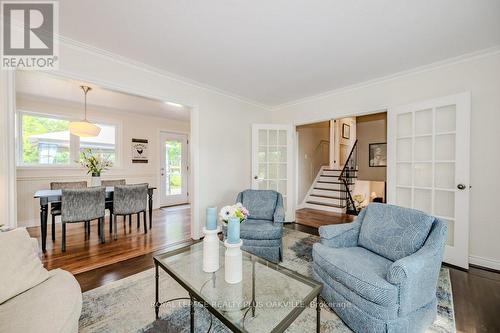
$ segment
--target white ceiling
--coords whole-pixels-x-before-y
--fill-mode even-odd
[[[180,0],[92,0],[80,1],[60,0],[60,31],[62,35],[234,94],[268,105],[275,105],[446,59],[500,44],[500,0],[236,0],[226,1]]]
[[[45,99],[55,100],[61,102],[71,102],[81,104],[83,111],[84,94],[79,85],[87,85],[93,89],[87,94],[87,104],[90,106],[102,107],[122,111],[136,113],[143,113],[156,116],[164,117],[175,120],[188,121],[190,113],[188,107],[167,105],[164,101],[150,99],[133,95],[107,90],[95,85],[80,81],[65,79],[42,72],[30,71],[16,71],[16,92],[28,97],[32,96]]]

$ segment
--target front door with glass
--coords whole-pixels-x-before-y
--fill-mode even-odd
[[[187,163],[188,149],[188,136],[184,134],[161,132],[160,136],[161,148],[160,157],[161,155],[161,165],[160,169],[161,183],[160,189],[161,191],[161,206],[168,206],[188,203],[188,167]]]

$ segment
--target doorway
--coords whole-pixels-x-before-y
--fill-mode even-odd
[[[188,175],[189,171],[188,160],[188,135],[182,133],[160,132],[160,176],[161,180],[160,187],[160,202],[161,206],[171,206],[189,203],[188,194]]]

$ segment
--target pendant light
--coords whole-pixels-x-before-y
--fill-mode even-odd
[[[69,130],[71,134],[81,137],[95,137],[99,135],[101,128],[94,124],[90,123],[87,119],[87,94],[92,88],[85,86],[81,86],[85,96],[85,115],[84,120],[76,122],[71,122],[69,125]]]

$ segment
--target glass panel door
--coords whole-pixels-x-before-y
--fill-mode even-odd
[[[161,138],[161,167],[160,171],[161,177],[161,184],[160,188],[161,192],[161,206],[167,206],[179,204],[188,203],[187,182],[188,169],[187,162],[187,144],[188,142],[187,135],[181,134],[162,132],[160,136]]]
[[[253,167],[253,173],[252,188],[263,190],[274,190],[280,192],[283,197],[287,218],[293,217],[290,193],[290,184],[289,180],[291,176],[291,159],[292,155],[291,148],[291,128],[287,125],[267,125],[255,124],[253,127],[253,148],[252,146],[253,157],[252,161]]]
[[[446,262],[462,267],[468,267],[469,166],[469,134],[470,98],[468,94],[460,94],[411,105],[389,109],[388,144],[388,157],[390,161],[388,172],[389,203],[416,209],[432,214],[448,224],[448,237],[445,255]]]

